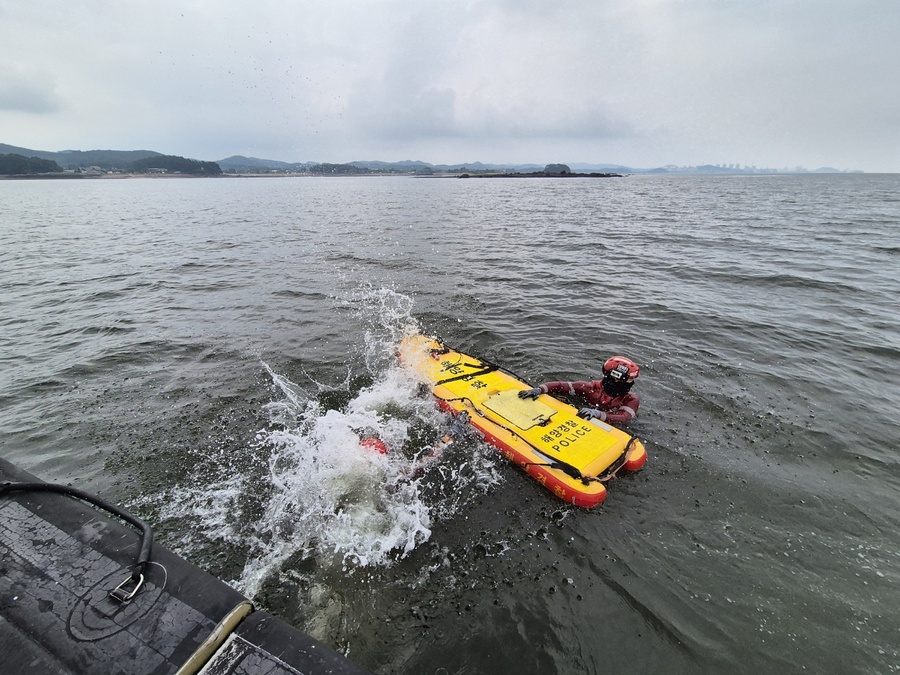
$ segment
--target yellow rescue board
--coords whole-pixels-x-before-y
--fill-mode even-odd
[[[613,477],[620,469],[637,470],[646,462],[647,454],[641,441],[621,430],[597,420],[586,421],[578,417],[574,407],[548,395],[525,399],[519,398],[518,393],[531,387],[497,366],[452,349],[435,339],[415,334],[405,339],[401,347],[401,356],[405,364],[414,370],[429,383],[440,406],[456,414],[467,412],[471,424],[508,458],[521,466],[539,482],[567,502],[586,507],[600,504],[606,496],[605,481]]]

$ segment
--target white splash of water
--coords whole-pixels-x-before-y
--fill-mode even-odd
[[[385,565],[408,553],[431,536],[432,511],[421,498],[421,472],[417,472],[418,456],[407,457],[399,450],[408,444],[410,425],[429,419],[436,429],[444,422],[429,399],[418,394],[418,384],[409,373],[395,365],[371,386],[360,391],[343,410],[323,410],[315,399],[281,401],[269,406],[275,420],[296,419],[296,425],[260,434],[259,442],[271,448],[268,465],[271,494],[253,537],[253,553],[237,585],[252,597],[268,574],[294,555],[338,558],[345,568],[370,565]],[[367,438],[379,438],[391,451],[386,455],[362,444]],[[284,391],[286,380],[280,376],[277,381]],[[286,417],[284,407],[291,409]]]
[[[412,299],[389,289],[364,287],[351,299],[367,329],[364,338],[366,367],[374,382],[356,393],[341,409],[324,409],[319,395],[329,390],[349,390],[349,379],[336,388],[315,383],[317,391],[310,394],[264,364],[282,397],[265,407],[277,429],[259,433],[258,445],[269,450],[268,477],[272,489],[252,537],[252,551],[237,586],[252,598],[265,580],[290,560],[314,557],[318,564],[337,565],[350,571],[363,566],[390,566],[430,538],[434,520],[446,516],[465,500],[466,487],[484,490],[500,480],[493,468],[493,453],[479,453],[456,468],[440,465],[434,453],[447,426],[446,415],[440,413],[413,369],[404,369],[396,357],[402,338],[421,330],[412,315]],[[364,445],[365,439],[379,439],[390,451],[384,455]],[[449,488],[434,490],[436,481]]]
[[[153,499],[146,497],[132,501],[129,506],[136,507],[148,505],[155,501],[161,504],[158,516],[160,522],[170,521],[177,522],[189,518],[192,528],[181,529],[177,539],[168,542],[168,546],[177,552],[187,553],[191,550],[194,539],[199,533],[205,540],[235,542],[240,541],[241,536],[240,529],[235,521],[235,514],[239,512],[239,500],[246,490],[244,482],[241,478],[229,478],[229,479],[206,485],[175,486]]]
[[[296,576],[297,564],[313,560],[315,568],[353,572],[360,567],[389,566],[429,539],[435,523],[451,516],[477,495],[500,483],[496,452],[477,441],[455,443],[443,457],[438,454],[449,423],[414,370],[400,365],[396,354],[403,338],[421,330],[412,315],[412,299],[388,289],[365,287],[351,300],[366,330],[363,341],[366,366],[372,384],[353,392],[351,372],[338,384],[319,383],[302,370],[303,387],[262,362],[271,381],[274,398],[262,408],[270,423],[232,465],[229,457],[221,472],[213,463],[186,485],[166,492],[159,518],[185,528],[176,547],[188,553],[194,548],[225,543],[242,552],[243,570],[231,583],[250,598],[257,596],[266,581],[278,575]],[[389,449],[386,455],[366,445],[367,439],[377,439]],[[230,476],[224,481],[203,480],[209,474]]]

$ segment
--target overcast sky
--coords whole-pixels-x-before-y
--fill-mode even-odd
[[[288,161],[421,160],[433,163],[611,163],[643,168],[666,165],[735,164],[778,168],[798,166],[900,172],[900,0],[254,0],[246,2],[219,0],[0,0],[0,142],[39,150],[144,149],[212,161],[238,154]]]

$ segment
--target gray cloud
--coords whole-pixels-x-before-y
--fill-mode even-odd
[[[285,160],[422,159],[429,161],[593,161],[645,166],[728,162],[766,166],[823,165],[900,172],[900,90],[892,84],[900,79],[900,4],[889,0],[760,0],[756,2],[571,0],[567,2],[464,0],[451,3],[387,0],[381,2],[264,0],[253,4],[128,2],[99,1],[77,7],[68,2],[22,3],[0,0],[0,39],[14,59],[0,68],[0,142],[29,147],[103,147],[146,148],[214,160],[233,154],[257,154]]]
[[[43,73],[31,73],[13,64],[0,64],[0,111],[44,115],[57,112],[61,109],[61,102],[56,92],[52,78]]]

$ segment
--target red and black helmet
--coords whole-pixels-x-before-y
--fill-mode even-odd
[[[617,355],[609,358],[603,365],[603,375],[619,382],[632,382],[640,375],[640,369],[636,363],[626,357]]]

